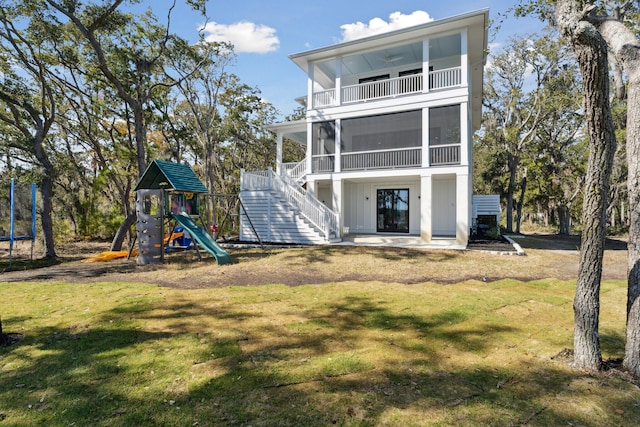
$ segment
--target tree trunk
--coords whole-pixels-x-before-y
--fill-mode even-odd
[[[634,377],[640,377],[640,52],[640,42],[631,30],[618,20],[606,17],[593,17],[593,21],[608,44],[613,54],[628,76],[627,99],[626,143],[628,176],[627,182],[629,205],[627,216],[629,221],[627,323],[625,354],[623,365]]]
[[[136,147],[136,155],[138,170],[138,178],[142,177],[142,176],[145,171],[147,166],[146,155],[146,125],[144,117],[143,105],[139,103],[131,103],[130,105],[133,111]]]
[[[49,173],[50,172],[45,172],[41,182],[41,186],[40,190],[42,199],[41,222],[43,232],[44,250],[44,256],[47,258],[56,258],[56,257],[53,227],[53,219],[52,215],[53,209],[53,180]]]
[[[582,2],[574,0],[562,0],[557,3],[555,16],[562,35],[568,40],[576,55],[583,78],[585,121],[587,125],[587,135],[590,141],[590,151],[585,186],[582,219],[583,230],[577,286],[574,301],[574,366],[579,369],[600,370],[602,366],[602,359],[599,340],[599,297],[605,236],[607,197],[609,190],[609,181],[615,150],[615,135],[609,101],[609,90],[607,46],[604,40],[594,26],[583,20],[588,10],[582,8]]]
[[[628,256],[628,284],[627,307],[627,323],[625,353],[623,365],[634,377],[640,377],[640,103],[640,84],[630,82],[628,87],[627,136],[628,187],[629,207],[628,213],[629,223]]]
[[[135,212],[128,215],[123,222],[116,233],[112,242],[110,250],[113,251],[121,251],[123,243],[128,233],[131,228],[135,223],[138,218]]]
[[[520,234],[520,227],[522,219],[522,212],[525,196],[527,181],[526,170],[525,168],[525,173],[522,179],[521,184],[521,193],[520,198],[517,205],[516,233]]]
[[[559,219],[559,235],[570,235],[570,219],[571,215],[570,212],[570,208],[566,205],[562,205],[558,207]]]
[[[509,180],[507,190],[507,197],[506,220],[506,231],[512,233],[513,231],[513,206],[515,187],[516,176],[519,159],[515,156],[509,153],[508,156]]]
[[[44,148],[44,139],[46,132],[44,123],[40,123],[41,127],[37,129],[35,137],[33,139],[33,154],[41,165],[44,173],[42,179],[40,189],[42,201],[41,222],[43,234],[44,250],[44,257],[49,258],[56,258],[55,245],[53,226],[53,195],[54,193],[53,186],[55,175],[55,169],[48,156]]]
[[[215,164],[216,160],[215,158],[214,143],[212,142],[210,137],[208,137],[204,145],[205,169],[205,177],[206,185],[210,195],[207,199],[206,207],[207,211],[205,217],[208,224],[209,227],[217,222],[215,208],[215,199],[214,195],[215,191]]]

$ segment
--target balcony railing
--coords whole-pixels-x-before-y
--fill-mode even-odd
[[[314,92],[313,97],[313,106],[314,108],[326,106],[332,106],[336,104],[336,89],[329,89],[321,91]]]
[[[343,152],[341,155],[341,171],[347,171],[402,168],[413,168],[422,166],[422,147],[411,147],[407,148],[388,150],[377,150],[353,152]],[[446,145],[431,146],[429,149],[430,157],[430,166],[455,165],[459,165],[461,148],[460,144],[448,144]],[[312,156],[312,169],[313,173],[321,173],[334,172],[335,168],[335,156],[331,154],[329,155],[316,155]]]
[[[341,96],[342,104],[350,104],[372,100],[419,93],[423,92],[423,74],[416,74],[406,76],[342,87],[341,92]],[[429,82],[429,90],[445,89],[460,86],[462,83],[462,67],[453,67],[446,69],[431,71],[428,76]],[[335,88],[313,92],[313,108],[329,107],[338,105]]]
[[[432,166],[449,165],[460,164],[460,144],[449,144],[445,145],[431,146],[429,154],[430,154],[430,165]]]
[[[460,66],[451,68],[433,71],[429,73],[429,90],[444,89],[461,85],[462,81],[462,71]]]
[[[312,169],[313,173],[333,172],[335,169],[335,157],[332,153],[327,155],[312,155]]]
[[[383,80],[342,87],[342,102],[346,104],[382,98],[385,98],[414,93],[418,93],[422,91],[422,74],[413,75]]]
[[[398,168],[411,167],[421,167],[422,148],[417,147],[391,150],[382,150],[342,153],[341,158],[341,168],[343,171],[360,170]]]

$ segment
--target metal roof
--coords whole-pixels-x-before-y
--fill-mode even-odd
[[[202,182],[195,174],[189,165],[159,160],[154,160],[147,168],[134,189],[136,191],[140,189],[164,189],[184,192],[203,193],[208,193],[207,189]]]

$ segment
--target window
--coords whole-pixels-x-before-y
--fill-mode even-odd
[[[390,77],[389,73],[384,75],[375,76],[364,78],[359,79],[359,84],[367,83],[384,80],[388,80]]]
[[[159,208],[160,204],[158,195],[154,194],[145,194],[143,197],[142,209],[144,214],[149,215],[158,215],[160,212]]]
[[[405,76],[421,74],[422,72],[422,68],[416,68],[418,69],[413,69],[399,72],[399,77],[405,77]]]
[[[414,147],[420,147],[422,143],[422,111],[414,111],[341,120],[341,148],[343,152],[357,152],[362,151],[385,150]]]
[[[197,216],[199,213],[199,206],[197,194],[188,192],[183,193],[174,193],[170,194],[169,198],[170,204],[170,209],[172,213],[178,214],[187,213],[185,214]]]
[[[409,233],[409,189],[379,189],[377,192],[377,232]]]
[[[452,106],[438,107],[429,109],[429,145],[432,146],[450,144],[461,144],[460,125],[460,105],[454,105]]]

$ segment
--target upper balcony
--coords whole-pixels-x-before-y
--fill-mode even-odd
[[[423,93],[424,83],[424,73],[420,73],[412,75],[346,86],[341,88],[341,96],[337,98],[337,88],[314,91],[312,101],[313,108],[323,108],[389,98],[394,98],[399,96]],[[453,67],[428,73],[428,90],[448,89],[461,86],[462,82],[462,67]]]
[[[307,103],[307,109],[316,109],[352,105],[360,103],[425,93],[431,91],[455,88],[465,86],[467,81],[465,44],[461,33],[454,33],[449,35],[425,39],[369,51],[361,52],[321,61],[309,63],[309,93],[311,102]]]

